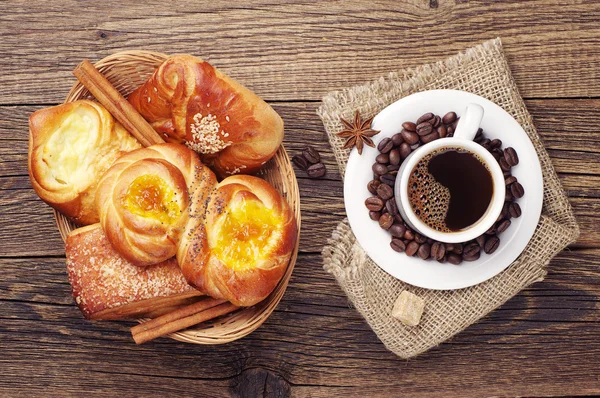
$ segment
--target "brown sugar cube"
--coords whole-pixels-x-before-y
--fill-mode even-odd
[[[415,326],[419,324],[424,308],[425,303],[423,299],[416,295],[406,290],[405,289],[400,295],[394,304],[392,311],[392,316],[408,326]]]

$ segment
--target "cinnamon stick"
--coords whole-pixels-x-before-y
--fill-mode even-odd
[[[145,147],[155,144],[165,142],[162,138],[153,128],[92,64],[89,60],[83,60],[75,69],[73,73],[78,79],[111,114]]]
[[[227,302],[215,306],[207,309],[205,309],[191,315],[166,322],[162,321],[158,322],[158,326],[150,329],[136,329],[135,334],[132,327],[132,336],[136,344],[142,344],[162,336],[179,331],[186,328],[208,320],[213,319],[219,316],[227,314],[239,308],[239,307]],[[179,310],[173,311],[178,312]]]

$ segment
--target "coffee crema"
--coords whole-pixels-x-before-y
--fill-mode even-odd
[[[466,149],[454,147],[445,147],[432,152],[421,159],[413,169],[410,175],[408,183],[408,197],[413,211],[421,221],[433,229],[442,232],[448,233],[461,231],[475,224],[485,215],[493,197],[493,181],[490,171],[479,157]]]

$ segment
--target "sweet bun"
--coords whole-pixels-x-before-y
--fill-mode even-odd
[[[167,141],[183,143],[200,153],[203,162],[213,168],[219,176],[223,177],[237,173],[248,174],[256,172],[275,154],[283,139],[283,122],[279,115],[265,102],[251,91],[219,71],[207,62],[189,55],[174,55],[163,62],[149,80],[130,95],[128,100],[152,125]]]
[[[188,222],[189,186],[211,189],[217,184],[214,175],[200,160],[196,153],[183,145],[166,143],[155,145],[133,151],[119,158],[115,163],[104,175],[99,183],[96,200],[102,226],[109,240],[117,252],[134,265],[145,266],[161,262],[175,255],[183,231]]]
[[[112,247],[99,223],[74,230],[66,237],[66,265],[74,299],[84,316],[89,319],[120,319],[140,316],[146,314],[159,314],[161,309],[168,310],[188,302],[201,294],[187,283],[174,259],[144,268],[134,266],[117,253]]]
[[[207,210],[204,218],[193,218],[182,238],[177,257],[180,266],[187,281],[204,293],[216,298],[223,298],[238,306],[251,306],[261,301],[270,294],[284,274],[297,238],[297,225],[293,214],[284,198],[267,182],[257,177],[241,175],[227,178],[220,183],[210,197],[206,205],[192,196],[192,208],[199,204],[201,208],[200,212]]]
[[[29,147],[28,166],[30,178],[34,189],[40,198],[78,224],[83,225],[98,222],[99,218],[94,202],[98,179],[113,163],[122,154],[140,147],[139,142],[128,133],[110,114],[102,105],[88,100],[81,100],[35,111],[29,118]]]

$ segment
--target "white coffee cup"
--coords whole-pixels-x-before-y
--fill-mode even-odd
[[[498,163],[489,151],[473,141],[483,117],[484,111],[480,105],[472,103],[467,106],[466,110],[458,123],[453,137],[441,138],[420,147],[411,153],[403,162],[396,179],[394,190],[397,206],[403,219],[416,231],[434,240],[447,243],[455,243],[464,242],[475,238],[483,234],[493,226],[502,210],[505,198],[505,186],[503,173]],[[419,161],[431,153],[442,148],[457,148],[466,150],[476,155],[484,164],[490,172],[492,178],[493,192],[492,198],[486,211],[482,217],[472,225],[462,230],[454,232],[442,232],[432,228],[419,219],[413,210],[408,198],[408,183],[410,175]]]

